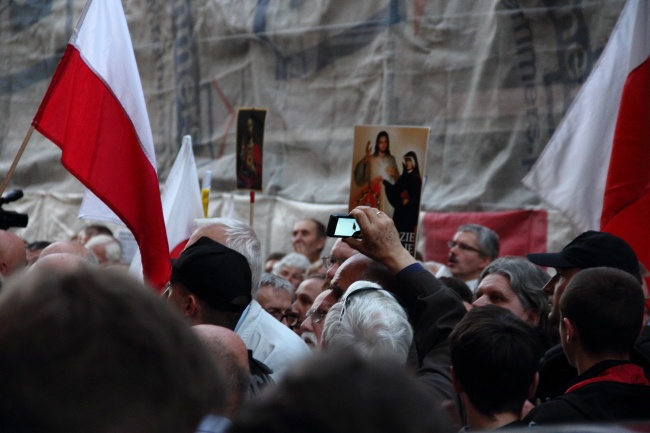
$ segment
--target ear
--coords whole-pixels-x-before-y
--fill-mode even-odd
[[[481,257],[480,255],[481,261],[479,262],[479,266],[481,270],[481,271],[487,267],[487,266],[494,260],[489,257],[481,255]]]
[[[317,243],[318,247],[318,249],[322,250],[324,247],[327,240],[327,237],[321,237],[323,238],[319,238]]]
[[[199,315],[201,307],[195,295],[191,293],[184,297],[182,309],[184,316],[191,318],[200,317]]]
[[[532,326],[535,327],[539,324],[540,318],[539,310],[535,308],[532,308],[526,312],[526,319],[525,321]]]
[[[573,324],[572,323],[569,319],[565,317],[566,318],[562,318],[562,326],[564,327],[564,331],[566,340],[567,341],[565,342],[574,341],[576,337],[576,330]]]
[[[9,271],[9,268],[6,262],[0,262],[0,274],[6,276]]]
[[[460,394],[464,392],[464,389],[458,379],[455,373],[453,366],[450,366],[450,371],[451,375],[452,383],[454,390],[457,394]]]
[[[534,396],[539,383],[539,374],[537,371],[534,376],[533,381],[530,386],[528,393],[528,399],[532,398]]]

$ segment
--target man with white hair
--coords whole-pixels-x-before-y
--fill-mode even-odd
[[[449,334],[467,312],[459,296],[443,284],[430,272],[419,263],[412,256],[401,244],[399,235],[391,218],[375,208],[360,206],[350,212],[360,226],[362,235],[361,239],[344,237],[343,242],[362,253],[349,258],[338,270],[330,286],[345,292],[355,281],[371,279],[378,282],[376,278],[363,278],[370,271],[379,276],[387,274],[393,278],[382,278],[381,286],[395,294],[399,299],[407,312],[412,325],[417,356],[418,379],[428,390],[433,399],[439,404],[457,398],[451,382],[450,367],[451,363],[448,338]]]
[[[111,236],[103,234],[98,234],[89,239],[84,246],[95,254],[99,261],[100,266],[104,267],[121,263],[122,256],[121,245],[118,240]]]
[[[402,363],[406,363],[413,336],[413,331],[408,321],[407,314],[392,294],[382,289],[380,285],[364,280],[352,283],[339,302],[331,307],[325,319],[322,337],[322,345],[324,349],[356,350],[361,354],[370,358],[381,357],[391,357]]]
[[[294,332],[267,313],[255,299],[259,288],[262,271],[261,245],[255,233],[251,227],[237,220],[224,218],[197,220],[198,228],[191,236],[183,252],[172,268],[172,278],[168,300],[174,304],[195,324],[207,323],[232,329],[240,336],[255,358],[273,370],[272,378],[276,380],[285,372],[289,365],[310,354],[309,348]],[[233,284],[226,284],[230,279]]]
[[[272,273],[281,277],[289,281],[294,287],[296,289],[304,279],[307,271],[309,268],[311,263],[305,255],[298,253],[290,253],[286,255],[278,262],[273,265]]]

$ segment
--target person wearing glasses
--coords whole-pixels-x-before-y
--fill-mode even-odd
[[[358,253],[358,252],[350,247],[339,238],[333,245],[329,256],[322,257],[323,264],[326,269],[326,275],[328,282],[332,280],[336,272],[342,263],[346,261],[349,258]]]
[[[326,277],[320,273],[304,280],[299,286],[295,293],[295,299],[291,307],[292,321],[295,316],[295,324],[290,328],[300,336],[302,333],[301,323],[305,320],[307,312],[309,311],[318,295],[326,288],[325,281]]]
[[[317,351],[321,349],[322,334],[325,318],[330,309],[337,301],[332,295],[332,289],[327,289],[317,296],[313,303],[312,307],[306,312],[305,320],[300,324],[301,332],[301,338],[313,351]]]
[[[499,254],[499,237],[497,233],[490,229],[484,226],[476,224],[466,224],[459,227],[453,237],[448,243],[449,249],[447,267],[453,276],[463,281],[475,292],[479,276],[482,270],[486,268]]]
[[[297,317],[291,313],[291,306],[294,299],[294,286],[287,280],[274,274],[264,273],[260,281],[260,287],[255,296],[255,298],[265,311],[279,321],[292,328],[297,323]]]

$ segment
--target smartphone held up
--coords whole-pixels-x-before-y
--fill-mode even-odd
[[[326,235],[329,237],[338,237],[342,238],[347,237],[361,238],[361,231],[359,226],[354,217],[347,214],[331,214],[327,226]]]

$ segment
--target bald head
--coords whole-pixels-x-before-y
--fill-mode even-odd
[[[95,266],[100,263],[94,253],[75,241],[57,241],[44,248],[39,257],[38,261],[47,256],[53,254],[69,254],[77,256],[91,266]]]
[[[28,272],[32,272],[46,269],[50,272],[68,272],[76,270],[83,267],[97,267],[96,263],[89,262],[82,256],[69,253],[50,253],[43,257],[41,257],[30,267]]]
[[[227,407],[223,410],[215,410],[218,414],[230,417],[236,412],[245,399],[248,391],[249,379],[248,351],[242,339],[233,331],[223,327],[205,324],[192,326],[193,331],[208,350],[226,381],[228,394]]]
[[[0,230],[0,274],[7,276],[25,267],[27,262],[26,251],[25,245],[22,239],[16,235],[10,232],[4,230]]]
[[[378,284],[390,291],[394,291],[396,283],[395,279],[388,269],[380,263],[362,254],[356,254],[349,258],[340,266],[331,282],[330,288],[340,297],[348,288],[351,284],[357,281],[364,280],[370,281]]]

